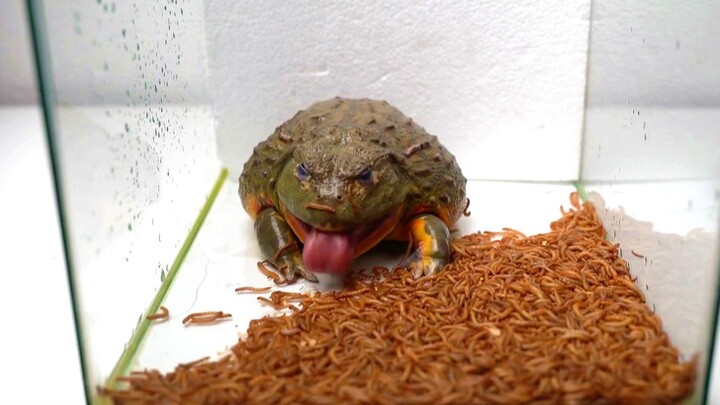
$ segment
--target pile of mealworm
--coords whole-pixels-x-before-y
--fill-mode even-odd
[[[371,273],[353,275],[346,290],[308,296],[275,292],[267,301],[279,308],[290,308],[290,315],[265,317],[251,322],[246,337],[240,340],[228,355],[216,361],[203,360],[179,366],[167,375],[153,370],[134,372],[123,378],[128,387],[116,390],[100,389],[117,404],[181,403],[186,404],[435,404],[676,404],[694,391],[697,360],[683,362],[629,274],[627,264],[619,255],[619,247],[605,240],[605,231],[590,202],[580,206],[575,194],[570,198],[574,206],[551,225],[551,232],[528,237],[515,230],[471,234],[453,242],[453,261],[438,275],[416,279],[405,269],[375,269]]]

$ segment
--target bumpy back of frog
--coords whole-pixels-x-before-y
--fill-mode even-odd
[[[240,180],[239,192],[245,209],[254,218],[259,211],[268,206],[277,206],[276,179],[299,145],[322,144],[318,137],[335,137],[347,135],[346,147],[358,149],[358,159],[364,150],[377,154],[379,150],[393,160],[402,176],[393,187],[401,188],[407,195],[408,217],[424,212],[433,212],[449,225],[457,221],[465,206],[465,189],[466,181],[452,154],[439,143],[438,139],[386,102],[366,99],[350,99],[334,98],[313,104],[277,128],[267,140],[259,144],[244,167]],[[308,151],[304,149],[304,155],[308,157]]]

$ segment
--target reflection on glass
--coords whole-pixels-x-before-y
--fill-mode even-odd
[[[35,34],[41,41],[41,66],[44,72],[44,104],[51,109],[50,135],[61,187],[75,303],[79,311],[79,326],[87,377],[91,392],[108,377],[170,268],[220,169],[215,153],[214,125],[205,91],[205,47],[202,3],[189,1],[140,3],[98,0],[79,3],[51,2],[31,2]]]
[[[720,34],[720,26],[714,22],[720,17],[720,2],[667,2],[610,0],[593,2],[592,27],[590,36],[587,97],[581,176],[604,221],[610,240],[620,243],[625,258],[650,307],[661,317],[665,329],[685,359],[700,354],[700,366],[696,402],[705,399],[717,309],[718,281],[718,236],[720,197],[720,159],[716,158],[720,145],[720,95],[716,90],[720,75],[720,48],[711,45]]]

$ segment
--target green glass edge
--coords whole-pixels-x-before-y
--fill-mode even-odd
[[[73,259],[69,236],[67,230],[67,214],[65,208],[61,169],[58,153],[59,149],[55,140],[54,89],[50,53],[48,46],[48,40],[49,36],[45,29],[45,15],[43,6],[40,1],[26,0],[26,16],[30,30],[30,36],[38,90],[52,176],[55,201],[57,205],[58,219],[64,255],[64,262],[67,279],[67,284],[70,294],[74,325],[76,331],[75,336],[83,381],[83,386],[85,402],[89,403],[91,396],[91,389],[89,385],[87,359],[83,350],[84,344],[83,336],[79,332],[82,318],[80,304],[77,300],[76,282],[72,268]]]
[[[710,390],[712,379],[712,371],[713,360],[716,354],[715,349],[715,342],[718,337],[718,316],[720,313],[720,277],[716,277],[715,298],[712,314],[712,318],[709,321],[716,326],[711,329],[711,335],[708,344],[708,352],[706,369],[702,389],[702,403],[706,404],[710,403]],[[716,264],[717,268],[716,272],[720,273],[720,261]],[[718,232],[720,232],[720,224],[718,224]]]
[[[136,356],[139,348],[143,341],[150,326],[151,322],[146,319],[146,315],[157,313],[173,281],[199,232],[213,205],[228,175],[228,170],[223,168],[215,182],[210,193],[199,214],[192,226],[177,255],[167,275],[161,285],[152,302],[143,316],[137,329],[107,380],[106,386],[112,389],[116,387],[118,377],[127,373],[129,368]],[[96,396],[92,403],[101,403]]]
[[[588,198],[586,190],[582,182],[578,180],[572,182],[576,190],[579,194],[580,198],[582,202],[588,202]]]

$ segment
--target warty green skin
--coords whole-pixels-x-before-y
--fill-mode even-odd
[[[458,220],[466,206],[465,193],[466,180],[452,155],[437,139],[385,101],[334,98],[314,104],[279,126],[269,138],[258,145],[245,165],[240,178],[239,193],[244,207],[256,221],[256,231],[263,256],[272,260],[291,278],[296,274],[311,279],[315,277],[302,268],[300,247],[288,247],[288,237],[294,233],[284,217],[288,211],[307,224],[333,230],[350,229],[376,221],[399,207],[402,211],[399,224],[391,236],[395,239],[407,238],[411,223],[421,215],[437,217],[438,221],[426,221],[432,238],[447,239],[447,228]],[[421,268],[422,273],[429,274],[438,271],[449,257],[449,249],[439,248],[442,252],[423,251],[442,257],[430,268]],[[302,162],[310,175],[304,180],[298,178],[298,166]],[[363,170],[370,168],[372,172],[371,180],[362,182],[358,178]],[[334,208],[334,212],[306,208],[313,203]],[[284,247],[280,255],[275,254]]]

